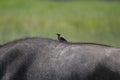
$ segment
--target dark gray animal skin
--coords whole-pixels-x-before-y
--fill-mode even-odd
[[[97,44],[91,43],[78,43],[60,42],[55,40],[44,38],[26,38],[28,39],[15,40],[17,41],[10,42],[5,44],[0,47],[0,80],[120,80],[120,48],[116,48],[114,47]]]

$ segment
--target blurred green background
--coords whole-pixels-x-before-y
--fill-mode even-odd
[[[11,41],[17,39],[28,37],[46,37],[54,39],[56,39],[56,33],[58,32],[62,34],[68,41],[75,42],[89,42],[105,44],[120,47],[120,2],[118,1],[102,1],[98,0],[90,1],[67,1],[49,0],[45,1],[39,0],[0,0],[0,44],[3,44],[9,41]]]

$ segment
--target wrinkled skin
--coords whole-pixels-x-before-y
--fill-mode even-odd
[[[1,45],[0,50],[0,80],[120,80],[120,49],[109,46],[102,45],[90,43],[74,43],[64,42],[60,42],[53,40],[45,38],[27,38],[29,39],[25,39],[17,40],[12,42],[6,43],[8,44]]]

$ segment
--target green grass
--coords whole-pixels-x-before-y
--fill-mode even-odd
[[[2,44],[7,42],[13,40],[26,37],[31,37],[36,36],[43,37],[47,37],[51,38],[56,39],[56,35],[55,33],[59,32],[63,34],[68,40],[68,41],[77,42],[92,42],[97,43],[106,44],[114,46],[120,46],[120,2],[100,2],[94,1],[90,2],[53,2],[34,0],[8,0],[10,1],[5,0],[1,0],[0,3],[0,43]]]

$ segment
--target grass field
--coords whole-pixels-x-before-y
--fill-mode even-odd
[[[100,2],[94,1],[90,2],[53,2],[34,0],[1,0],[0,3],[0,44],[2,44],[12,40],[28,37],[33,37],[37,36],[42,37],[48,37],[54,39],[56,39],[56,33],[58,32],[63,34],[68,40],[68,41],[77,42],[91,42],[105,44],[120,47],[120,2]]]

